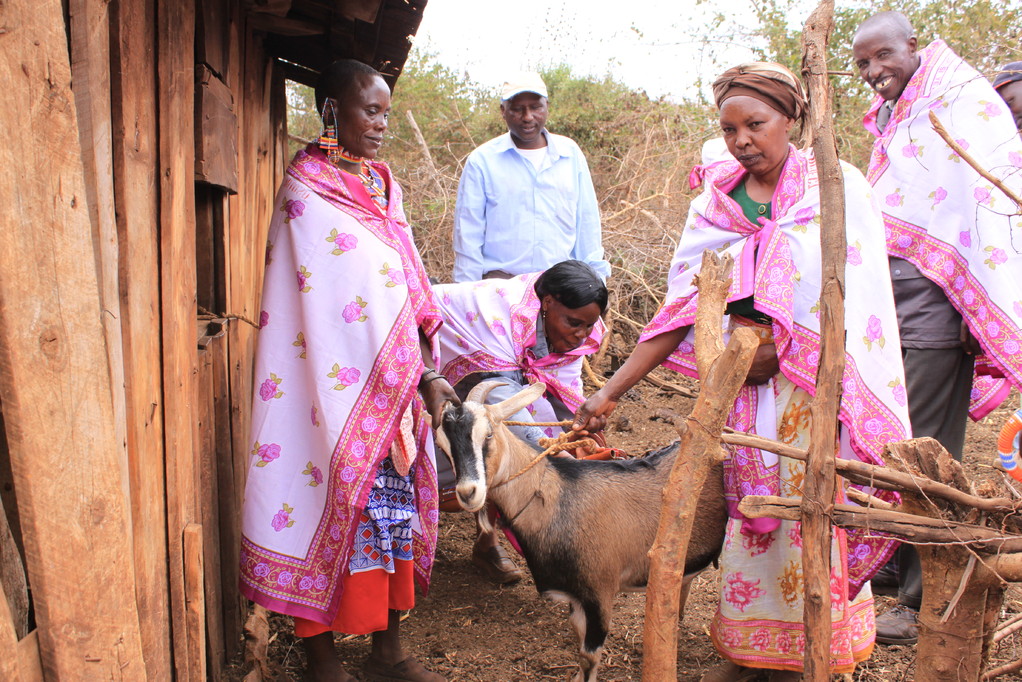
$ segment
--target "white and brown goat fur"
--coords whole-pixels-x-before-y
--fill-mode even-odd
[[[520,545],[538,591],[545,596],[570,602],[570,620],[580,640],[580,669],[575,681],[594,682],[610,623],[613,601],[619,590],[645,588],[649,567],[648,554],[658,527],[662,491],[677,455],[677,443],[630,460],[598,461],[548,457],[517,478],[511,479],[538,455],[501,422],[543,394],[544,384],[533,384],[511,398],[493,405],[483,404],[489,390],[500,382],[486,381],[476,386],[461,406],[446,407],[436,443],[451,457],[456,475],[457,499],[467,511],[479,511],[488,500],[495,504]],[[687,556],[685,574],[697,573],[716,559],[722,545],[727,517],[720,469],[712,472],[702,493]]]

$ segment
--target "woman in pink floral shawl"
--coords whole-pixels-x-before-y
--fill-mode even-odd
[[[335,656],[332,631],[372,635],[372,652],[363,670],[366,679],[443,681],[403,651],[399,637],[399,611],[413,608],[415,579],[428,586],[437,530],[436,473],[427,412],[437,418],[444,400],[458,401],[451,387],[436,371],[429,340],[440,326],[440,316],[401,207],[401,192],[385,164],[374,161],[387,127],[391,92],[378,72],[360,63],[344,59],[323,72],[316,95],[324,113],[325,135],[293,158],[274,204],[278,207],[269,232],[252,420],[252,455],[245,496],[241,558],[241,593],[268,608],[294,617],[296,634],[305,640],[309,679],[353,680]]]
[[[626,364],[577,413],[575,428],[599,428],[622,394],[658,363],[696,377],[692,329],[698,297],[694,281],[705,248],[733,255],[736,269],[723,324],[726,333],[738,325],[753,328],[762,339],[751,369],[727,421],[733,427],[806,448],[812,419],[809,412],[820,351],[819,303],[821,278],[819,179],[813,156],[788,144],[789,132],[805,111],[800,82],[791,72],[778,64],[752,63],[730,69],[713,84],[724,138],[733,158],[698,170],[706,189],[694,201],[670,269],[667,301],[646,328]],[[765,668],[773,682],[801,679],[804,646],[801,538],[798,522],[745,518],[738,512],[737,503],[748,493],[799,497],[805,470],[803,463],[752,448],[731,448],[724,481],[730,516],[722,555],[720,602],[711,627],[711,639],[726,663],[703,676],[706,681],[750,680]],[[839,456],[879,464],[883,445],[908,435],[904,381],[890,281],[875,274],[885,272],[884,234],[880,214],[862,174],[844,165],[848,251],[846,278],[846,365],[841,406]],[[894,549],[891,542],[835,527],[832,546],[832,673],[848,672],[870,655],[874,641],[874,615],[868,580]]]
[[[545,395],[512,417],[511,421],[550,422],[570,418],[583,401],[581,374],[583,357],[597,351],[605,329],[600,316],[607,310],[608,290],[600,277],[587,263],[567,259],[541,272],[509,278],[440,285],[433,287],[446,323],[437,335],[441,368],[462,399],[479,381],[497,378],[505,383],[489,393],[487,402],[493,404],[516,394],[527,385],[540,382],[547,386]],[[511,583],[521,579],[523,574],[501,547],[496,533],[480,522],[472,554],[473,563],[496,583]],[[544,450],[539,440],[563,432],[556,426],[510,426],[512,432],[538,451]],[[439,463],[442,475],[448,462]],[[491,510],[490,523],[495,519]]]

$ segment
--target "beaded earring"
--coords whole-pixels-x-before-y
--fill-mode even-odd
[[[323,107],[322,117],[324,128],[319,140],[319,145],[331,162],[336,163],[339,149],[337,137],[336,120],[336,115],[332,98],[326,98]]]

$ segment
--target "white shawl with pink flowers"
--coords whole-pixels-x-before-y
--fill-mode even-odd
[[[523,371],[530,383],[543,382],[547,387],[547,392],[557,397],[571,410],[575,410],[583,403],[581,375],[582,358],[597,351],[604,329],[602,320],[598,320],[592,332],[579,348],[567,353],[552,353],[537,359],[531,351],[536,342],[536,321],[542,307],[533,286],[541,273],[531,273],[505,280],[495,279],[434,286],[434,293],[444,318],[444,325],[437,334],[442,372],[453,386],[471,373],[516,370]],[[556,417],[548,401],[542,397],[528,408],[537,421],[555,421]]]
[[[415,574],[421,585],[428,583],[437,534],[436,474],[427,418],[416,389],[423,366],[418,330],[432,336],[440,322],[428,281],[401,208],[401,192],[384,163],[373,163],[389,185],[389,206],[385,211],[372,202],[358,180],[331,165],[315,145],[295,155],[278,194],[270,231],[255,372],[256,390],[252,413],[251,464],[246,485],[241,556],[241,591],[246,597],[278,612],[329,625],[336,615],[361,513],[382,460],[389,455],[399,470],[413,469],[418,513],[413,524]]]
[[[669,271],[667,300],[643,332],[640,341],[693,323],[699,296],[695,283],[705,249],[729,253],[736,259],[729,302],[753,296],[756,309],[771,317],[780,371],[786,378],[813,396],[820,359],[820,308],[821,276],[819,180],[812,154],[791,148],[772,200],[774,219],[750,223],[729,194],[748,174],[737,161],[722,161],[703,170],[706,189],[691,203],[690,214]],[[843,426],[840,456],[880,464],[884,445],[910,436],[901,350],[879,211],[862,173],[843,163],[846,200],[847,261],[845,310],[846,358],[839,418]],[[765,451],[732,447],[733,455],[725,464],[725,492],[732,515],[738,517],[737,504],[747,494],[778,494],[777,457]],[[776,438],[772,381],[762,386],[743,386],[727,423],[738,429]],[[857,587],[884,563],[891,550],[889,540],[849,530],[849,580]],[[691,376],[697,376],[692,332],[663,364]],[[776,521],[747,519],[742,528],[758,534],[772,529]],[[728,316],[721,321],[727,338]]]
[[[1022,220],[1019,208],[957,155],[930,125],[929,114],[933,112],[959,144],[984,167],[1018,194],[1022,194],[1022,144],[1007,106],[986,79],[939,40],[920,50],[921,64],[900,97],[882,134],[876,126],[876,115],[883,101],[878,96],[864,120],[865,127],[876,136],[867,176],[884,211],[888,253],[912,262],[925,275],[941,287],[982,345],[985,355],[977,359],[977,378],[973,390],[971,415],[978,419],[1001,403],[1009,390],[1007,382],[986,376],[1004,377],[1017,387],[1022,386]]]

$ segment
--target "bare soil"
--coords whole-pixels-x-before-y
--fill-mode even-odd
[[[431,588],[401,625],[406,647],[428,667],[454,681],[477,682],[543,680],[570,680],[576,670],[576,637],[567,620],[568,606],[539,597],[530,578],[512,586],[497,586],[486,581],[469,561],[475,526],[469,513],[443,514]],[[607,436],[611,445],[636,453],[666,444],[676,439],[676,431],[663,415],[689,413],[692,400],[662,392],[643,382],[620,403]],[[694,681],[720,661],[708,637],[708,626],[716,607],[718,571],[710,569],[695,580],[680,628],[677,680]],[[619,594],[600,672],[601,681],[639,680],[641,676],[644,594]],[[1005,420],[1020,404],[1015,392],[1004,406],[979,423],[969,423],[964,464],[973,482],[997,482],[1004,476],[991,467],[996,455],[996,437]],[[913,679],[915,646],[877,646],[871,658],[859,666],[852,678],[856,682],[886,682]],[[293,636],[289,618],[273,615],[271,621],[270,662],[279,680],[299,680],[304,663],[302,648]],[[369,649],[369,637],[337,637],[338,655],[348,670],[356,674]],[[1018,634],[1003,639],[993,650],[991,666],[1022,658],[1022,640]],[[1003,618],[1022,610],[1022,591],[1014,585],[1005,600]],[[878,614],[895,602],[889,597],[876,597]],[[228,679],[241,679],[240,662],[229,671]],[[997,679],[1022,679],[1020,675]],[[676,374],[670,380],[682,383]]]

